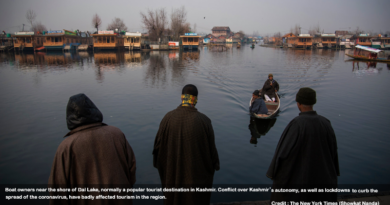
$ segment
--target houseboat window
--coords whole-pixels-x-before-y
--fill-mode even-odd
[[[331,38],[330,41],[335,41],[335,38]]]
[[[135,43],[139,43],[139,40],[141,39],[137,38],[135,39]]]
[[[193,38],[188,38],[188,42],[193,42]]]
[[[366,42],[366,39],[359,39],[359,42]]]
[[[115,41],[114,37],[111,37],[111,42],[114,43],[115,43]]]
[[[26,43],[31,43],[31,42],[30,38],[26,38]]]
[[[187,42],[189,40],[187,38],[183,38],[183,42]]]
[[[107,37],[107,43],[110,43],[110,37]]]
[[[15,39],[15,43],[18,43],[18,41],[19,40]]]
[[[103,43],[106,43],[107,41],[107,37],[103,37]]]
[[[97,43],[98,42],[98,38],[96,37],[94,37],[94,42]]]
[[[323,38],[322,41],[327,41],[327,39],[325,38]]]
[[[102,37],[99,37],[98,40],[99,43],[102,43]]]

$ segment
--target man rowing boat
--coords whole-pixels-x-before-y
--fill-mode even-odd
[[[268,77],[268,78],[264,84],[262,90],[262,94],[264,95],[264,99],[267,101],[271,101],[275,102],[276,92],[280,91],[279,90],[279,84],[273,78],[273,74],[269,74]]]

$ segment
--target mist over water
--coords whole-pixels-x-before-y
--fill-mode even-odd
[[[340,168],[339,184],[390,184],[390,148],[390,125],[390,94],[388,90],[390,86],[390,68],[389,64],[351,61],[344,54],[350,50],[292,50],[258,47],[251,50],[247,44],[238,49],[232,48],[224,52],[214,52],[205,47],[195,52],[163,51],[141,52],[57,53],[0,53],[0,91],[2,98],[0,105],[0,184],[42,184],[47,183],[54,155],[58,146],[67,132],[65,117],[66,106],[70,96],[80,93],[85,93],[103,113],[103,122],[117,127],[122,130],[133,149],[137,160],[137,184],[160,184],[158,172],[153,166],[152,152],[154,141],[160,122],[166,113],[176,108],[180,103],[181,88],[187,84],[195,84],[199,91],[197,109],[212,120],[221,167],[214,175],[214,184],[268,184],[273,182],[265,175],[274,153],[281,134],[287,125],[299,112],[294,98],[300,87],[310,87],[317,91],[317,103],[314,107],[318,114],[322,115],[331,121],[337,137]],[[280,86],[281,108],[276,120],[272,121],[257,120],[251,123],[248,111],[249,101],[253,91],[262,87],[270,72]],[[214,202],[222,200],[217,198],[211,198]]]

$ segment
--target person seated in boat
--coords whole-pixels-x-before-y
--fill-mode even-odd
[[[279,90],[279,84],[273,78],[273,74],[269,74],[268,77],[268,78],[264,84],[262,90],[264,94],[264,98],[267,102],[268,101],[276,102],[276,92],[280,91]]]
[[[252,95],[252,97],[254,100],[251,105],[249,109],[250,114],[251,113],[260,114],[267,114],[268,112],[268,110],[264,101],[260,96],[259,91],[260,90],[255,90]]]

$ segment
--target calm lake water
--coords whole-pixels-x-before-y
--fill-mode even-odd
[[[336,133],[341,174],[338,184],[390,184],[390,105],[390,68],[389,64],[346,61],[345,51],[325,50],[293,50],[259,47],[251,50],[247,44],[239,49],[233,48],[224,52],[214,52],[205,47],[196,52],[170,52],[166,51],[138,52],[74,53],[0,54],[0,91],[1,95],[0,110],[0,184],[43,184],[47,183],[56,149],[67,132],[65,112],[69,97],[75,94],[84,93],[96,104],[103,114],[105,123],[121,128],[135,153],[137,161],[137,184],[160,184],[158,172],[152,165],[152,151],[155,137],[161,120],[167,112],[176,108],[180,103],[181,88],[187,84],[197,85],[199,92],[197,108],[212,120],[222,169],[214,174],[214,184],[269,184],[273,182],[266,177],[266,172],[271,161],[281,134],[287,125],[299,112],[294,98],[300,87],[311,87],[317,91],[317,103],[314,107],[317,112],[330,120]],[[273,73],[280,86],[281,110],[275,121],[251,121],[248,112],[249,100],[253,91],[262,87],[269,73]],[[212,197],[212,202],[222,201],[217,197]]]

